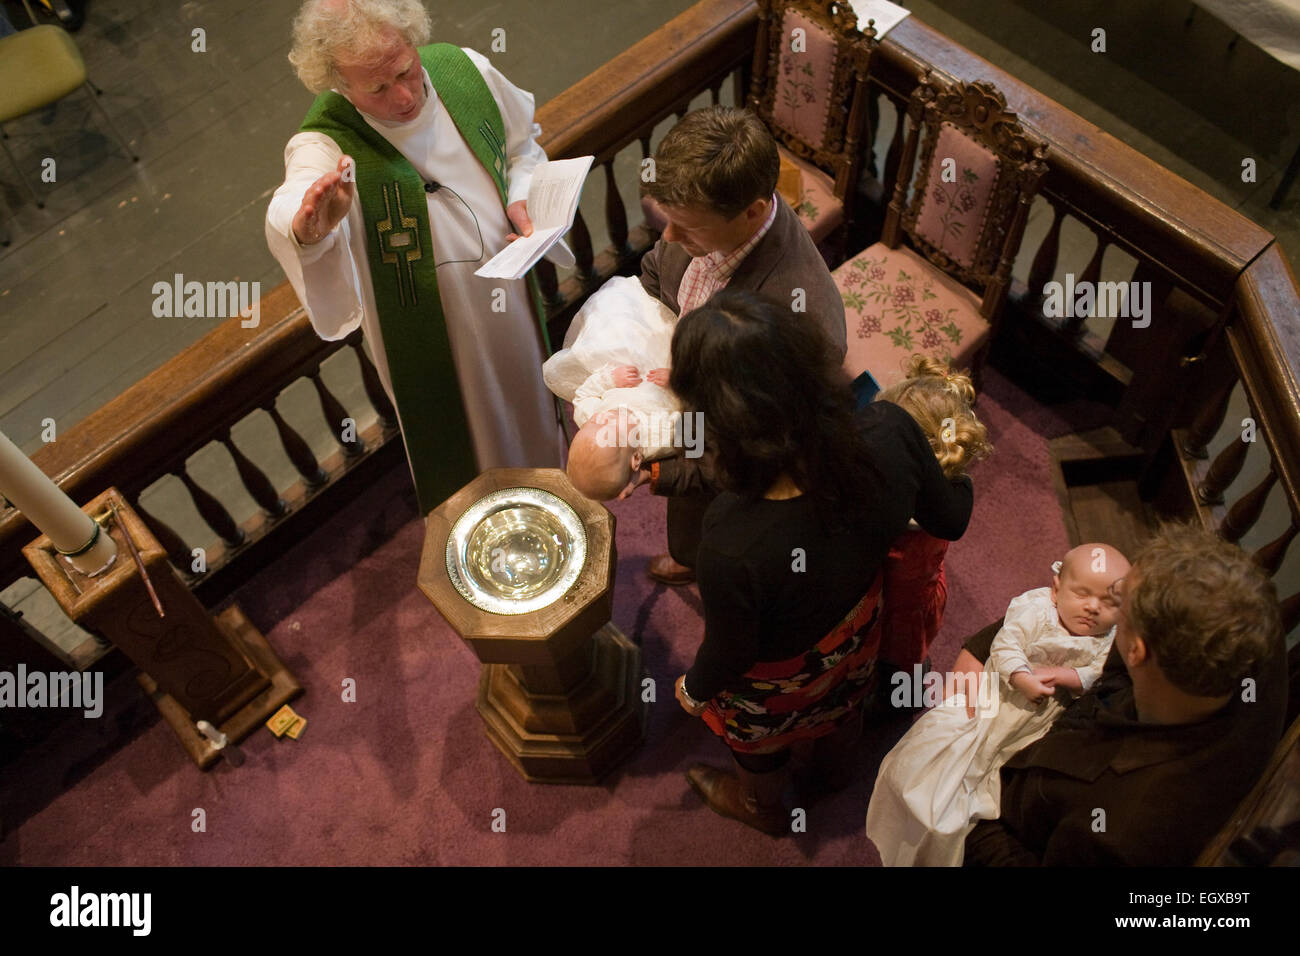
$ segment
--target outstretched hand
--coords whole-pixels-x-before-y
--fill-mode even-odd
[[[292,230],[300,245],[312,245],[324,239],[348,213],[355,194],[355,166],[350,156],[344,155],[339,160],[336,170],[322,176],[306,190],[300,207],[292,220]]]

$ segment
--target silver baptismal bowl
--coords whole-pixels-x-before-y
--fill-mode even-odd
[[[494,491],[475,502],[456,521],[447,540],[446,561],[449,578],[459,593],[474,606],[496,614],[523,615],[550,605],[570,589],[583,570],[587,552],[587,539],[582,520],[567,502],[548,491],[524,486]]]

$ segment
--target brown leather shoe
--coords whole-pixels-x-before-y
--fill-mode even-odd
[[[692,569],[680,564],[673,559],[669,553],[658,555],[651,559],[647,571],[649,577],[656,581],[672,586],[688,585],[696,580]]]
[[[742,823],[773,837],[781,837],[790,832],[790,817],[784,806],[783,795],[789,775],[788,768],[761,774],[752,773],[736,765],[734,774],[703,764],[693,764],[686,774],[688,782],[714,812]]]

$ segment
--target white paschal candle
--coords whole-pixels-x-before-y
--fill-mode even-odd
[[[34,525],[49,538],[60,552],[75,552],[86,546],[95,535],[98,526],[26,456],[20,451],[4,433],[0,431],[0,493]],[[104,570],[116,556],[116,546],[108,534],[100,533],[92,547],[78,555],[68,557],[78,570],[88,575]]]

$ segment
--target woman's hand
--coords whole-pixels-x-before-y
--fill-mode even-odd
[[[670,368],[660,368],[649,371],[647,375],[647,380],[662,387],[668,387],[670,375]]]
[[[675,694],[678,701],[686,712],[692,716],[698,717],[703,713],[707,706],[707,702],[702,703],[697,702],[693,706],[685,692],[684,685],[685,675],[683,674],[675,681]]]
[[[622,500],[628,497],[635,491],[637,487],[650,481],[652,477],[651,469],[647,467],[639,467],[633,472],[629,482],[617,497],[617,500]]]

